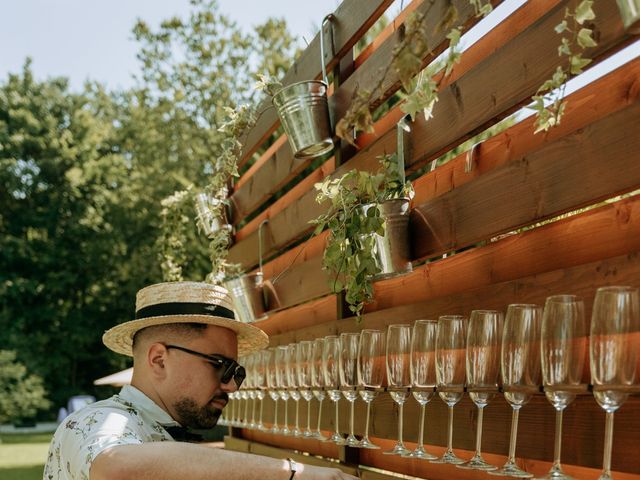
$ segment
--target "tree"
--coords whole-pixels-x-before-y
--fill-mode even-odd
[[[36,415],[37,411],[49,408],[51,403],[46,398],[46,392],[44,388],[42,378],[33,374],[28,374],[25,366],[16,360],[15,352],[7,350],[0,350],[0,423],[30,419]]]
[[[201,189],[215,168],[220,136],[217,130],[224,120],[224,106],[234,106],[252,99],[256,71],[268,69],[270,74],[280,75],[288,68],[294,45],[283,20],[271,20],[247,34],[219,12],[216,1],[194,0],[189,18],[164,21],[156,31],[140,20],[133,30],[140,47],[141,70],[134,88],[121,92],[107,92],[99,83],[88,83],[81,93],[70,92],[65,79],[34,80],[28,60],[21,72],[0,83],[0,345],[15,351],[19,362],[42,377],[55,405],[64,404],[69,396],[82,392],[103,394],[93,391],[92,380],[126,366],[127,359],[107,351],[101,344],[102,331],[133,317],[135,292],[145,286],[162,280],[157,256],[162,199],[190,184]],[[202,280],[209,269],[205,239],[199,239],[194,224],[188,234],[188,258],[183,270],[185,279]]]

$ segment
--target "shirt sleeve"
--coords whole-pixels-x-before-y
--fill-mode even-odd
[[[129,412],[113,408],[103,408],[99,410],[91,411],[67,421],[60,434],[61,454],[66,460],[63,465],[70,477],[79,480],[89,480],[90,467],[97,456],[106,449],[117,445],[138,444],[143,443],[143,436],[142,423],[135,412]]]

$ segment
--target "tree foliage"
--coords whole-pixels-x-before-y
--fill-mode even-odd
[[[133,89],[111,93],[97,83],[88,83],[81,92],[70,92],[65,79],[35,80],[28,60],[22,72],[11,75],[0,83],[0,345],[16,351],[18,360],[42,377],[55,405],[62,405],[70,395],[92,390],[93,379],[126,366],[126,359],[109,352],[100,344],[103,331],[133,317],[136,290],[162,280],[158,251],[162,220],[162,199],[193,184],[197,190],[205,187],[216,170],[216,162],[222,149],[220,128],[227,118],[223,108],[251,100],[257,71],[280,76],[288,67],[293,54],[293,41],[283,21],[271,19],[248,34],[219,12],[216,1],[193,0],[189,17],[166,20],[155,30],[141,20],[134,27],[141,69]],[[186,280],[202,280],[212,267],[207,258],[206,239],[199,237],[194,223],[184,230],[185,258],[181,273]]]
[[[50,405],[49,401],[45,398],[46,394],[41,377],[33,374],[28,374],[27,369],[24,365],[16,361],[16,352],[7,350],[0,350],[0,423],[33,418],[39,410],[47,409]]]

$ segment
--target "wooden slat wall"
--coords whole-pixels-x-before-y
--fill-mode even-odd
[[[308,222],[325,210],[315,202],[314,182],[354,169],[377,170],[377,155],[396,150],[395,124],[402,115],[397,105],[375,124],[376,134],[363,134],[356,140],[360,148],[346,163],[341,150],[266,208],[265,203],[311,163],[294,159],[285,137],[276,140],[237,184],[232,195],[236,225],[249,215],[256,217],[239,230],[228,258],[252,270],[258,263],[257,225],[267,217],[264,276],[273,280],[282,304],[257,325],[270,335],[272,346],[367,328],[378,328],[446,314],[465,314],[479,308],[506,310],[508,303],[542,303],[550,294],[571,293],[584,297],[587,319],[598,286],[620,284],[640,285],[640,195],[612,198],[640,189],[640,59],[631,60],[569,96],[563,123],[546,133],[534,134],[534,118],[525,118],[477,147],[470,170],[466,153],[416,178],[410,225],[414,272],[374,283],[375,300],[366,307],[362,323],[340,316],[340,300],[329,292],[328,277],[321,269],[321,256],[328,232],[302,242],[312,230]],[[568,8],[574,8],[579,0],[529,0],[466,51],[450,76],[442,80],[433,119],[412,122],[410,155],[405,159],[407,173],[416,172],[454,147],[528,104],[537,87],[559,66],[555,28]],[[486,474],[345,447],[235,428],[226,448],[279,457],[292,456],[302,462],[336,466],[369,480],[388,480],[396,473],[434,479],[486,479]],[[336,11],[336,54],[328,59],[330,69],[340,65],[339,84],[332,86],[331,104],[336,121],[347,111],[354,89],[373,87],[389,63],[407,13],[403,13],[354,61],[350,49],[392,2],[347,0]],[[565,470],[577,478],[597,479],[601,467],[605,416],[590,394],[580,395],[565,413],[562,458]],[[541,393],[520,411],[517,457],[527,470],[541,476],[551,467],[555,412]],[[632,395],[616,415],[612,464],[619,480],[640,480],[640,462],[636,454],[640,423],[640,395]],[[593,4],[597,18],[590,24],[599,45],[585,52],[596,64],[637,39],[624,32],[614,0],[599,0]],[[485,411],[483,450],[491,463],[502,464],[507,454],[511,409],[499,393]],[[398,410],[387,393],[381,393],[373,403],[370,432],[375,443],[390,449],[397,434]],[[454,449],[465,459],[473,454],[477,410],[467,397],[455,408]],[[433,453],[442,454],[446,440],[446,408],[436,395],[427,408],[426,442]],[[285,83],[319,77],[319,40],[317,36],[285,78]],[[278,124],[272,110],[247,134],[243,162],[259,149]],[[413,0],[410,9],[429,13],[429,26],[437,26],[448,0]],[[405,441],[417,441],[419,406],[411,399],[405,406]],[[388,99],[399,87],[392,73],[371,99],[372,108]],[[452,0],[467,27],[477,21],[467,0]],[[334,405],[327,399],[323,404],[322,430],[334,430]],[[434,55],[446,49],[444,34],[430,27]],[[340,430],[346,433],[349,409],[345,400],[340,401]],[[364,432],[364,407],[358,399],[355,434]],[[275,404],[267,397],[264,402],[264,421],[272,423]],[[540,222],[583,207],[588,210],[541,226]],[[306,402],[300,401],[300,424],[306,426]],[[295,408],[293,400],[288,403],[289,424],[293,423]],[[317,420],[318,402],[312,400],[312,426]],[[284,405],[279,401],[279,419],[282,424]],[[426,66],[434,56],[422,59]]]

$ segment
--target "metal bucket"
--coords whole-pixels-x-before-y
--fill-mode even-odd
[[[376,251],[375,254],[381,272],[374,277],[377,279],[385,278],[401,274],[411,272],[412,268],[408,230],[408,226],[410,210],[410,206],[409,199],[404,198],[400,199],[388,200],[380,204],[381,215],[385,222],[385,236],[375,234]]]
[[[212,238],[215,233],[222,229],[232,230],[232,226],[228,223],[225,206],[221,201],[212,197],[206,193],[198,193],[195,198],[196,221],[199,227],[205,234],[208,238]]]
[[[225,285],[232,299],[237,317],[241,322],[250,323],[266,317],[263,296],[263,274],[259,272],[252,274],[248,274],[226,281]]]
[[[273,98],[273,102],[290,143],[292,149],[296,158],[314,158],[333,150],[332,132],[330,122],[327,94],[327,83],[313,80],[295,83],[279,90]]]
[[[329,152],[333,149],[332,128],[327,96],[328,80],[326,72],[324,48],[324,26],[327,20],[332,27],[333,14],[328,14],[322,21],[320,31],[320,52],[323,81],[314,80],[298,82],[282,88],[273,96],[273,102],[296,158],[315,158]],[[333,30],[331,26],[331,46],[333,55]]]
[[[640,0],[617,0],[617,4],[619,9],[622,21],[625,28],[629,33],[640,34]]]

